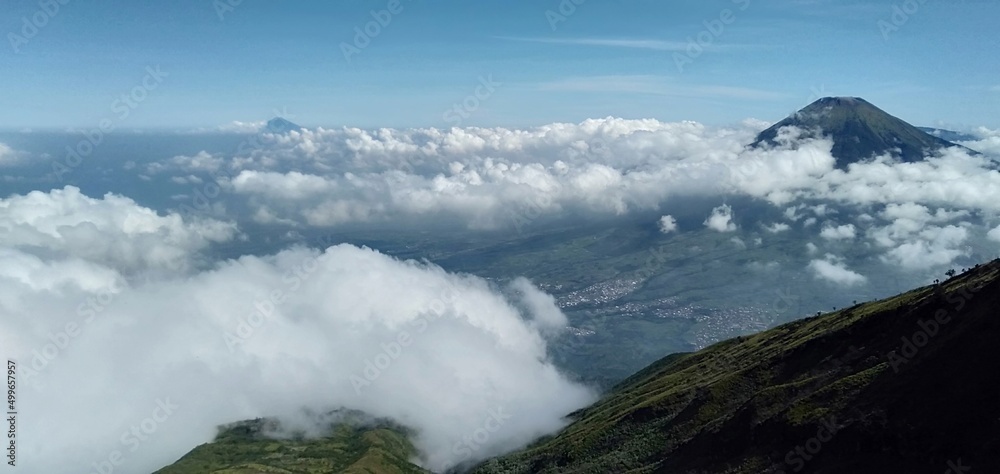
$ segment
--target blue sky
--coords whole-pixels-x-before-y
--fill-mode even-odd
[[[50,16],[37,1],[7,0],[0,26],[5,38],[0,48],[0,129],[94,127],[105,117],[121,128],[192,128],[268,119],[280,110],[302,125],[384,127],[473,125],[518,127],[607,116],[728,124],[750,117],[775,121],[820,95],[858,95],[913,123],[953,127],[1000,126],[1000,35],[995,26],[1000,14],[1000,1],[876,1],[779,0],[668,1],[632,0],[458,1],[400,0],[388,23],[347,61],[341,49],[374,19],[370,11],[387,10],[390,1],[248,1],[220,10],[227,0],[185,0],[161,2],[53,0],[60,8]],[[152,87],[122,118],[120,98],[144,82]],[[706,45],[700,55],[687,52],[700,35]],[[156,82],[144,77],[151,66],[165,74]],[[23,23],[34,18],[41,25],[35,33]],[[893,16],[895,6],[913,13]]]

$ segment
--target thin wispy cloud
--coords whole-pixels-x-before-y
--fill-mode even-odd
[[[644,49],[662,51],[683,51],[687,44],[683,42],[675,41],[668,41],[653,39],[620,39],[598,38],[548,38],[526,37],[497,37],[503,40],[539,43],[565,45],[592,46],[610,47]]]
[[[538,89],[550,91],[626,93],[707,98],[722,98],[752,100],[775,100],[788,98],[787,94],[764,90],[744,87],[719,85],[691,85],[674,83],[668,77],[652,75],[605,75],[603,76],[573,77],[538,84]]]
[[[656,51],[675,52],[685,52],[692,44],[687,41],[671,41],[656,39],[595,38],[550,38],[528,37],[496,37],[503,40],[573,46],[588,46],[618,48],[641,49]],[[712,44],[705,45],[699,45],[703,50],[716,52],[740,49],[759,48],[755,45]]]
[[[828,0],[792,0],[776,7],[792,12],[813,16],[828,17],[831,15],[842,16],[848,16],[869,15],[876,13],[884,12],[887,8],[884,4],[880,4],[876,2],[851,2]]]

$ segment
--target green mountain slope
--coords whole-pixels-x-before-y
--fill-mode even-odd
[[[785,324],[758,334],[724,341],[698,352],[669,355],[623,381],[596,404],[571,415],[575,422],[558,434],[538,441],[524,450],[487,461],[473,469],[477,473],[651,473],[762,473],[819,472],[823,473],[962,472],[958,467],[970,467],[976,472],[1000,472],[1000,349],[1000,260],[977,267],[943,283],[920,288],[895,297]],[[254,420],[227,426],[213,443],[201,445],[159,473],[326,473],[331,472],[426,473],[407,461],[416,454],[405,430],[390,423],[338,423],[323,438],[276,440],[263,435],[270,421]]]
[[[834,139],[832,154],[836,158],[838,167],[845,168],[848,164],[890,152],[905,162],[921,161],[926,154],[943,148],[959,146],[936,136],[931,135],[882,110],[861,98],[843,97],[827,97],[817,101],[760,133],[752,146],[775,145],[779,130],[784,127],[795,126],[808,132],[807,136],[828,136]]]
[[[695,353],[670,355],[624,381],[598,403],[573,415],[575,421],[558,435],[540,441],[525,450],[486,462],[474,470],[478,473],[532,473],[655,472],[702,473],[821,472],[826,473],[945,472],[958,466],[972,466],[975,472],[1000,472],[1000,348],[995,347],[1000,337],[1000,263],[994,261],[938,285],[921,288],[896,297],[786,324],[756,335],[729,340]]]
[[[318,438],[294,437],[290,439],[275,439],[263,433],[275,428],[276,422],[261,419],[235,423],[222,429],[213,442],[200,445],[173,464],[158,471],[154,474],[301,474],[341,473],[364,474],[424,474],[428,472],[408,462],[416,453],[406,432],[390,423],[380,423],[361,425],[351,422],[334,424],[326,436]]]

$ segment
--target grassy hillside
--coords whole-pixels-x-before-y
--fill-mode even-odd
[[[323,473],[382,474],[423,474],[428,472],[408,462],[415,453],[405,431],[388,423],[360,425],[353,423],[339,423],[332,426],[326,437],[306,439],[300,436],[289,439],[275,439],[263,433],[275,428],[273,421],[260,419],[235,423],[222,429],[214,441],[197,447],[175,463],[156,472],[156,474],[319,474]]]
[[[628,378],[594,406],[574,414],[575,422],[556,436],[541,441],[523,451],[489,461],[478,467],[476,473],[708,472],[715,473],[804,472],[927,472],[942,473],[955,466],[972,466],[976,472],[1000,472],[1000,350],[995,346],[1000,337],[1000,263],[994,261],[945,282],[886,299],[787,324],[756,335],[725,341],[695,353],[669,356]]]

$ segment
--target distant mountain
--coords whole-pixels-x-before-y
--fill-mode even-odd
[[[959,146],[942,138],[927,133],[887,113],[861,98],[851,97],[829,97],[818,100],[760,133],[751,147],[776,146],[778,133],[782,127],[795,126],[805,131],[805,135],[810,137],[829,136],[835,141],[832,151],[839,168],[845,168],[849,164],[887,153],[891,153],[905,162],[920,161],[929,153],[948,147]]]
[[[931,135],[951,142],[970,141],[978,140],[978,138],[969,134],[950,130],[927,127],[916,127],[920,130]]]
[[[292,122],[280,117],[275,117],[267,122],[264,128],[267,132],[282,134],[294,131],[301,131],[302,127]]]
[[[944,282],[876,302],[860,304],[828,314],[792,322],[758,334],[721,342],[698,352],[668,356],[622,382],[595,405],[570,415],[575,421],[564,430],[521,451],[487,461],[472,471],[478,474],[627,472],[634,473],[878,473],[895,472],[918,473],[969,472],[955,469],[973,467],[973,472],[1000,472],[1000,378],[1000,350],[995,346],[1000,334],[1000,261],[993,261]]]

